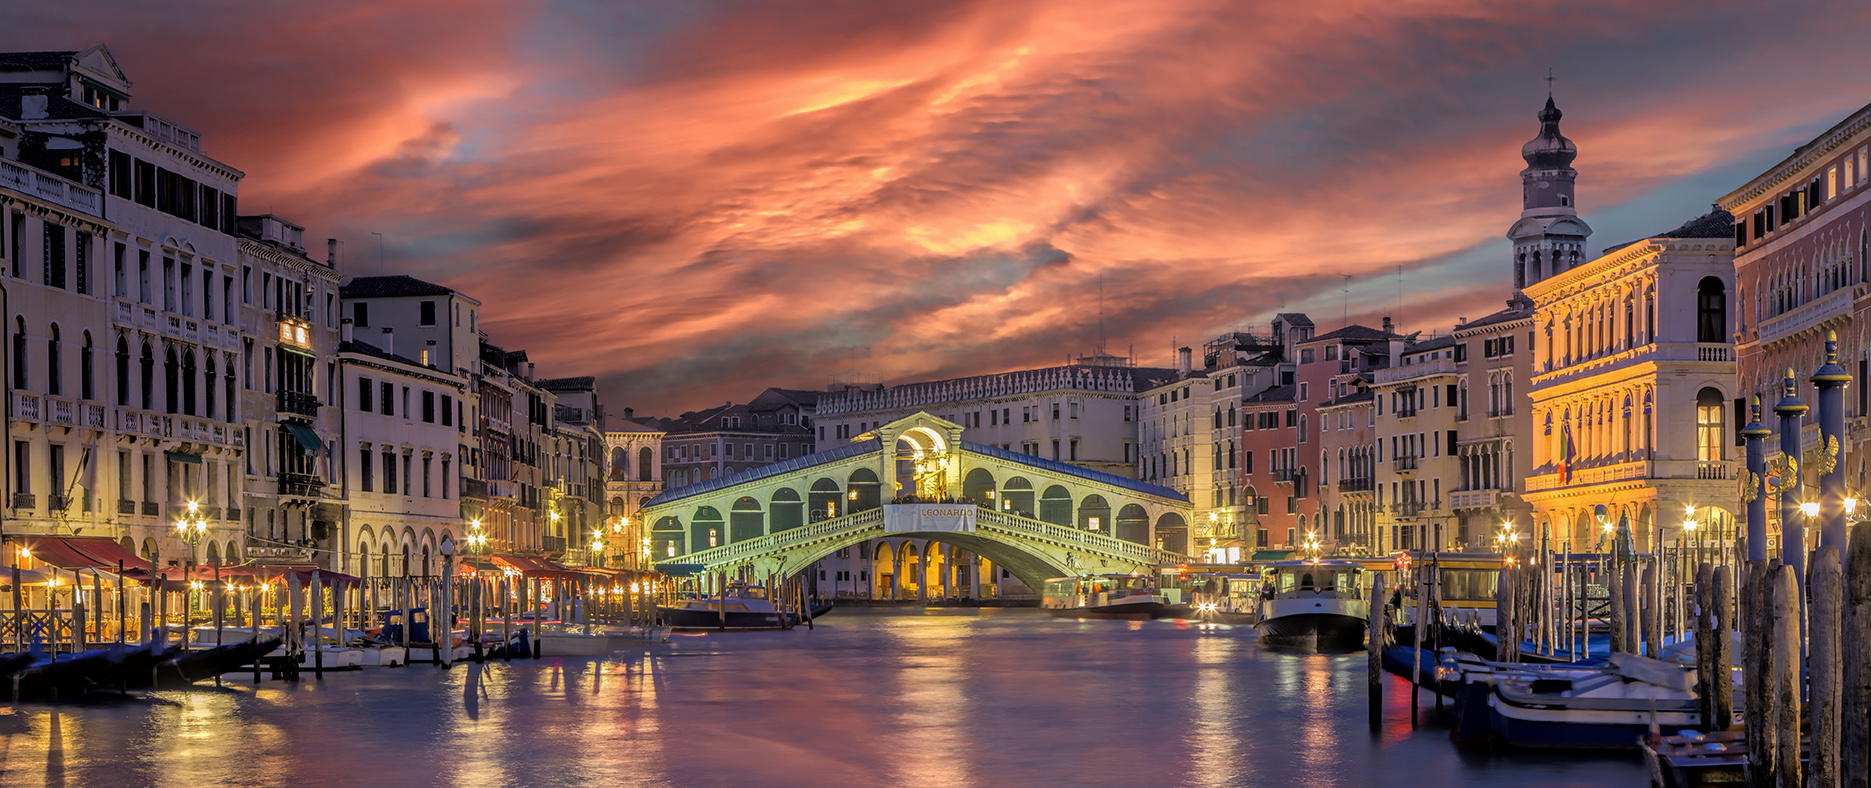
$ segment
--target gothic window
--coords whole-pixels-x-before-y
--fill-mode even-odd
[[[1698,287],[1697,328],[1697,341],[1707,343],[1723,342],[1727,332],[1725,310],[1726,300],[1723,282],[1718,277],[1710,276],[1702,279]]]

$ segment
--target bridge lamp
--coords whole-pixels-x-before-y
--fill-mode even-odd
[[[1095,531],[1100,529],[1100,517],[1093,516],[1088,519],[1089,530]]]
[[[676,554],[676,547],[672,540],[671,542],[666,543],[666,557],[674,557]]]
[[[857,490],[851,490],[848,494],[848,499],[852,501],[856,500],[858,496]]]
[[[1845,513],[1849,517],[1853,516],[1858,502],[1856,498],[1851,497],[1847,497],[1842,501]]]
[[[1815,501],[1807,501],[1801,503],[1799,507],[1802,514],[1810,518],[1818,516],[1820,507],[1819,503]]]

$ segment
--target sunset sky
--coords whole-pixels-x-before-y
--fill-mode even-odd
[[[486,303],[484,326],[498,344],[528,350],[543,376],[599,375],[607,408],[665,415],[751,397],[767,386],[822,388],[837,374],[895,382],[1051,365],[1091,350],[1098,338],[1100,282],[1108,347],[1148,365],[1170,365],[1172,349],[1288,311],[1308,311],[1323,330],[1394,314],[1405,331],[1437,331],[1499,308],[1511,285],[1504,232],[1519,213],[1518,147],[1536,134],[1550,67],[1565,133],[1579,145],[1579,204],[1601,248],[1675,226],[1871,99],[1871,4],[1723,2],[1178,2],[1174,0],[558,3],[445,0],[291,3],[9,2],[0,40],[6,50],[110,48],[133,82],[133,104],[202,131],[204,152],[242,170],[241,212],[273,212],[343,242],[345,275],[404,273],[450,285]]]

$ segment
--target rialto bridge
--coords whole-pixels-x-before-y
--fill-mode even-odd
[[[1186,497],[1167,488],[961,440],[962,427],[922,412],[879,427],[838,448],[659,493],[640,512],[654,557],[666,565],[700,566],[711,572],[754,578],[791,576],[834,552],[875,539],[897,535],[945,543],[990,560],[1036,590],[1046,578],[1082,573],[1126,573],[1189,560],[1186,556],[1156,547],[1156,532],[1185,533],[1194,511]]]

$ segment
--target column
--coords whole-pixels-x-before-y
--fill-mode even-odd
[[[1846,496],[1843,448],[1847,440],[1844,428],[1844,389],[1851,381],[1851,375],[1838,365],[1837,334],[1829,330],[1825,342],[1826,362],[1809,378],[1817,389],[1818,418],[1821,434],[1821,451],[1830,453],[1822,455],[1818,470],[1823,471],[1820,478],[1820,497],[1819,546],[1832,545],[1838,547],[1842,558],[1846,549],[1848,529],[1842,502]]]
[[[1773,408],[1778,417],[1779,448],[1789,461],[1786,467],[1792,471],[1782,476],[1780,487],[1780,505],[1782,532],[1782,559],[1784,564],[1794,568],[1797,578],[1804,578],[1803,564],[1805,555],[1803,528],[1805,524],[1800,508],[1802,498],[1801,483],[1805,470],[1801,465],[1801,422],[1808,409],[1796,396],[1797,381],[1789,367],[1783,380],[1783,398]]]

